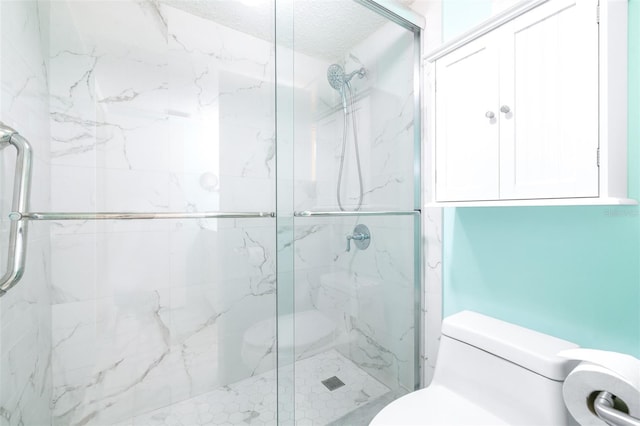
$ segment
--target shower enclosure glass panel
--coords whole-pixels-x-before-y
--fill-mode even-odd
[[[282,322],[293,321],[295,332],[288,344],[295,354],[295,420],[297,424],[366,424],[384,404],[415,388],[417,371],[416,352],[416,290],[419,286],[419,254],[416,249],[419,233],[419,162],[419,129],[416,86],[419,39],[416,33],[375,12],[361,2],[323,1],[294,3],[293,22],[294,88],[293,92],[294,232],[293,238],[295,311],[289,318],[278,317]]]
[[[23,279],[0,299],[0,425],[16,425],[315,424],[365,424],[387,400],[414,388],[417,370],[415,289],[418,284],[419,192],[416,98],[416,34],[371,10],[369,0],[304,1],[296,0],[0,0],[0,121],[17,130],[32,145],[34,156],[30,210],[29,228],[27,258]],[[6,266],[16,150],[0,151],[0,268]],[[121,220],[98,213],[172,213],[173,219]],[[194,218],[194,213],[267,213],[253,218]],[[368,234],[353,228],[366,224]]]
[[[240,2],[133,1],[0,1],[0,120],[13,127],[32,143],[35,156],[31,212],[268,212],[275,210],[275,64],[273,1],[261,13]],[[162,424],[178,419],[185,424],[258,423],[276,422],[275,306],[275,220],[271,218],[250,219],[98,220],[31,221],[25,277],[0,301],[0,423],[9,425]],[[2,238],[6,242],[14,163],[12,149],[2,151]],[[248,329],[263,320],[269,349],[256,357]],[[249,17],[238,24],[236,16]]]

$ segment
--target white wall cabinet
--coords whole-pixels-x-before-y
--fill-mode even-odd
[[[437,62],[436,71],[438,77],[436,91],[436,148],[437,192],[439,200],[493,200],[499,198],[499,127],[496,112],[492,112],[493,106],[499,103],[498,55],[492,34],[487,34],[458,49]]]
[[[442,48],[427,57],[435,87],[430,116],[436,123],[432,135],[434,179],[432,202],[478,205],[488,202],[492,205],[517,204],[632,204],[626,197],[626,1],[615,0],[600,4],[595,0],[539,0],[522,2]]]

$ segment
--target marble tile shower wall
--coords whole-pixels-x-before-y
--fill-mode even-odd
[[[298,225],[296,229],[296,289],[305,290],[306,301],[301,295],[297,299],[298,310],[317,309],[334,322],[336,326],[334,345],[336,349],[361,368],[392,389],[413,389],[414,348],[413,341],[414,317],[414,299],[413,218],[402,217],[394,219],[370,217],[365,219],[348,218],[342,219],[323,219],[312,225]],[[372,241],[368,249],[363,251],[352,248],[352,252],[345,252],[346,236],[357,223],[365,223],[371,231]],[[297,358],[304,358],[313,354],[299,353]]]
[[[358,124],[358,139],[364,187],[363,209],[414,209],[414,145],[413,124],[414,110],[413,87],[413,34],[389,22],[336,61],[348,72],[364,67],[367,73],[363,79],[353,78],[351,83],[355,97],[355,107]],[[298,85],[307,89],[296,94],[296,187],[295,200],[297,209],[337,209],[336,187],[342,149],[343,115],[339,92],[330,87],[326,79],[326,69],[333,62],[317,60],[316,72],[304,69]],[[348,134],[345,167],[342,185],[344,208],[353,209],[357,206],[359,192],[352,133]],[[352,123],[350,118],[348,124],[351,133]],[[303,65],[296,64],[296,70]]]
[[[21,2],[0,4],[2,119],[20,129],[32,141],[36,153],[32,209],[44,211],[136,211],[274,210],[273,45],[157,2]],[[31,224],[28,272],[19,288],[0,300],[0,382],[0,424],[47,424],[53,409],[53,424],[109,423],[176,402],[274,367],[271,355],[251,364],[241,358],[243,333],[253,322],[275,315],[275,249],[273,221],[259,220],[116,222],[64,222]],[[296,231],[297,286],[306,289],[300,303],[323,311],[339,325],[337,349],[387,385],[410,387],[412,347],[407,343],[413,323],[413,228],[410,219],[384,220],[366,220],[376,238],[368,252],[344,253],[345,235],[353,229],[356,219],[300,223]],[[365,177],[365,202],[368,208],[413,208],[412,82],[398,80],[391,64],[411,66],[410,44],[386,27],[342,58],[349,71],[360,62],[370,71],[367,79],[353,82],[360,99],[357,103]],[[334,207],[342,121],[336,111],[323,115],[320,110],[337,104],[336,92],[308,94],[321,105],[309,114],[309,132],[316,137],[314,175],[296,181],[296,206],[304,208]],[[315,69],[322,78],[330,61],[299,56],[307,70]],[[353,163],[347,169],[348,204],[355,204]],[[0,165],[4,184],[12,174],[6,162]],[[13,45],[11,40],[22,40],[26,45]]]
[[[49,280],[50,260],[49,227],[40,223],[30,225],[26,271],[19,284],[0,299],[0,425],[47,424],[50,417],[49,403],[51,396],[51,318]],[[46,62],[48,57],[47,45],[44,41],[48,30],[46,26],[47,7],[34,1],[0,2],[0,120],[17,130],[30,141],[34,152],[31,203],[34,208],[49,209],[49,136]],[[0,241],[8,242],[9,226],[7,215],[10,211],[15,163],[15,150],[9,147],[0,152],[1,200]],[[7,242],[1,245],[0,266],[2,275],[6,266]]]
[[[405,217],[386,217],[382,218],[317,220],[304,217],[296,221],[296,270],[297,306],[299,310],[318,309],[337,324],[336,349],[390,388],[413,389],[414,347],[413,336],[414,288],[413,219]],[[364,191],[363,210],[400,209],[413,210],[414,204],[413,79],[413,35],[393,24],[387,24],[336,61],[344,66],[347,72],[365,66],[368,75],[363,79],[353,78]],[[309,81],[298,84],[308,90],[296,92],[296,209],[301,210],[337,210],[336,190],[342,145],[343,114],[338,92],[330,88],[326,80],[326,70],[331,61],[324,61],[317,76],[301,73]],[[355,209],[358,197],[358,184],[352,137],[349,133],[342,187],[344,204],[347,209]],[[371,246],[365,252],[354,249],[345,253],[346,237],[357,223],[366,223],[372,234]]]
[[[123,1],[119,2],[52,2],[49,75],[51,101],[51,140],[52,210],[59,211],[274,211],[274,45],[157,2]],[[250,363],[241,360],[242,335],[252,322],[275,315],[275,234],[272,219],[54,223],[51,231],[53,307],[53,423],[61,425],[113,422],[179,401],[275,367],[270,356]]]

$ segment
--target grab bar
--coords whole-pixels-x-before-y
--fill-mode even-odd
[[[124,220],[177,219],[206,219],[229,218],[262,218],[275,217],[275,212],[94,212],[22,212],[14,211],[9,214],[9,218],[14,221],[27,220],[51,221],[66,220]]]
[[[614,408],[614,403],[613,399],[614,395],[609,392],[601,391],[597,396],[594,402],[594,409],[598,417],[610,426],[640,426],[640,419],[632,417],[625,413]]]
[[[17,151],[12,207],[12,211],[24,211],[28,210],[31,175],[32,151],[29,143],[14,130],[0,122],[0,151],[12,144]],[[28,226],[25,220],[12,220],[10,225],[9,248],[7,259],[7,270],[0,279],[0,296],[2,296],[20,280],[23,275],[25,264]]]

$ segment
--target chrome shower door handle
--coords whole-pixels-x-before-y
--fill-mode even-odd
[[[31,180],[32,152],[31,147],[27,140],[20,136],[17,132],[0,122],[0,151],[12,144],[17,151],[12,206],[12,212],[24,212],[28,211]],[[0,296],[2,296],[20,280],[24,272],[26,252],[28,224],[26,219],[11,220],[9,236],[9,252],[7,258],[7,269],[0,279]]]

